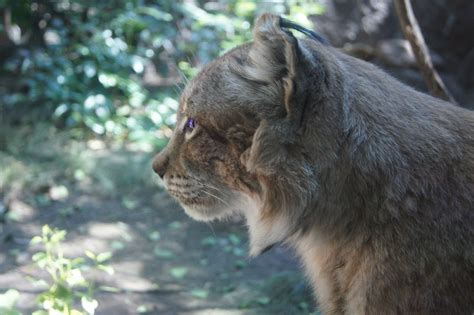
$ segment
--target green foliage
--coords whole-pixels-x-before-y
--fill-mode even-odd
[[[85,128],[101,135],[108,135],[118,139],[143,139],[144,131],[155,136],[149,136],[144,140],[156,145],[162,145],[165,135],[161,127],[171,126],[174,122],[173,114],[177,106],[173,93],[167,92],[154,95],[144,88],[141,80],[145,67],[168,36],[173,36],[173,30],[168,27],[171,16],[157,7],[139,6],[136,1],[119,1],[112,5],[108,2],[86,1],[59,1],[46,4],[33,1],[30,7],[30,15],[37,16],[43,21],[44,28],[37,36],[43,36],[43,45],[33,46],[21,51],[4,64],[4,70],[20,77],[17,92],[4,97],[3,101],[9,108],[25,106],[32,109],[39,108],[42,115],[53,119],[60,126]],[[26,31],[35,31],[26,27]]]
[[[18,291],[13,289],[11,289],[0,295],[0,314],[7,315],[21,315],[21,313],[17,310],[16,306],[20,295]]]
[[[271,11],[288,16],[308,26],[307,15],[322,13],[324,8],[317,2],[298,0],[268,2],[237,0],[206,1],[142,0],[93,1],[89,0],[30,1],[2,0],[0,7],[11,8],[13,26],[20,28],[21,34],[30,34],[29,39],[23,46],[16,48],[15,52],[3,65],[3,76],[15,79],[6,88],[8,93],[0,93],[0,101],[11,111],[29,113],[23,117],[34,121],[39,117],[51,119],[59,126],[91,131],[96,134],[109,136],[115,139],[146,143],[159,147],[164,145],[175,120],[177,90],[172,88],[173,84],[181,85],[183,75],[188,78],[194,76],[199,68],[227,50],[251,39],[251,24],[258,13]],[[156,81],[169,83],[157,83],[159,88],[146,87],[146,75]]]
[[[112,257],[110,252],[102,253],[97,255],[89,251],[85,253],[88,259],[81,257],[71,259],[65,257],[61,247],[66,235],[66,231],[52,228],[45,224],[42,229],[42,235],[33,237],[30,244],[40,244],[44,246],[44,251],[40,251],[33,255],[32,259],[39,268],[45,271],[48,275],[48,281],[37,280],[38,283],[46,284],[48,288],[37,297],[37,301],[41,305],[42,309],[32,313],[35,315],[49,314],[80,315],[86,314],[93,315],[98,305],[98,301],[93,298],[94,290],[94,283],[88,280],[83,276],[83,272],[93,269],[101,270],[113,275],[113,269],[105,263]],[[80,302],[83,310],[77,310],[76,305]]]

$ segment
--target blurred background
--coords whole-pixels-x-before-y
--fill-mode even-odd
[[[179,94],[185,84],[207,63],[231,48],[250,40],[253,20],[261,12],[274,12],[321,33],[335,46],[354,56],[376,64],[406,83],[422,91],[426,88],[409,45],[402,35],[392,0],[274,0],[262,1],[226,0],[118,0],[108,1],[68,0],[48,1],[0,0],[0,314],[11,314],[131,314],[305,314],[318,312],[296,262],[287,248],[277,248],[259,258],[248,260],[245,230],[241,223],[219,223],[208,225],[191,221],[161,188],[151,169],[151,159],[167,142],[174,124]],[[470,0],[416,0],[412,5],[436,67],[451,93],[460,105],[474,109],[474,3]]]

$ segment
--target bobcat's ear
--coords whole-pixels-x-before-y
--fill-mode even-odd
[[[260,93],[264,93],[266,99],[284,108],[284,117],[278,114],[283,112],[275,109],[275,114],[273,118],[266,118],[262,120],[253,137],[252,144],[241,157],[241,161],[249,172],[269,175],[276,172],[287,155],[287,144],[291,142],[295,132],[299,125],[301,113],[295,93],[297,70],[300,54],[297,39],[287,30],[281,26],[282,18],[272,14],[264,14],[256,19],[253,31],[254,41],[249,49],[247,61],[243,67],[239,69],[239,73],[243,78],[256,84]]]
[[[282,98],[286,111],[287,116],[291,117],[295,109],[292,105],[292,100],[295,87],[295,83],[299,53],[298,42],[291,32],[281,27],[282,20],[279,16],[267,13],[262,15],[256,19],[253,31],[254,41],[249,51],[248,60],[248,64],[242,69],[241,74],[247,79],[259,83],[266,84],[277,98]]]

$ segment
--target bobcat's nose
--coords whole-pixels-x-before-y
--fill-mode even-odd
[[[167,153],[164,150],[156,156],[153,161],[152,166],[153,169],[156,174],[158,174],[162,180],[167,170],[169,162],[169,157]]]

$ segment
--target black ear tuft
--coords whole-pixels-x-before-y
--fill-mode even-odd
[[[296,30],[317,41],[325,45],[330,45],[329,41],[325,38],[319,34],[300,25],[283,18],[281,18],[280,22],[280,26],[283,28],[292,29]]]

